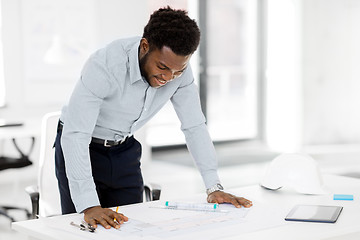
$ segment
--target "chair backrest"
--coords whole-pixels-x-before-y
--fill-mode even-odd
[[[41,217],[45,217],[57,215],[61,215],[60,194],[59,196],[58,183],[55,174],[55,151],[53,146],[57,132],[57,125],[60,115],[60,111],[56,112],[52,112],[45,115],[42,120],[41,132],[40,149],[39,169],[38,176],[39,204],[39,214]]]

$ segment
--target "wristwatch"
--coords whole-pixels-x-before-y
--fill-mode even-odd
[[[219,183],[216,184],[210,188],[209,187],[206,191],[207,195],[209,195],[214,192],[217,191],[222,191],[224,190],[223,186]]]

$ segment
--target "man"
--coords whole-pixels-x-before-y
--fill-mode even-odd
[[[205,120],[201,110],[199,98],[189,63],[190,58],[198,47],[200,36],[200,31],[195,21],[190,19],[185,11],[172,9],[168,7],[154,11],[141,37],[117,40],[92,55],[86,63],[68,104],[64,107],[60,118],[55,146],[56,154],[56,174],[58,179],[63,213],[83,212],[85,221],[96,227],[98,223],[107,228],[119,228],[122,221],[127,221],[127,217],[108,208],[111,207],[142,202],[143,184],[140,168],[141,145],[132,135],[162,108],[167,101],[171,100],[181,122],[181,128],[185,135],[188,148],[194,159],[205,183],[208,195],[208,202],[217,203],[229,202],[238,207],[243,206],[248,207],[252,206],[252,201],[223,192],[217,173],[217,162],[214,148],[206,127]]]

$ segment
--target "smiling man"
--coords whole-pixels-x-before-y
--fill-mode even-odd
[[[143,36],[117,40],[94,53],[85,64],[78,82],[67,105],[63,108],[59,123],[55,146],[56,175],[58,180],[63,214],[78,212],[83,212],[85,221],[96,227],[98,223],[107,228],[119,228],[121,223],[128,220],[126,216],[111,210],[109,207],[142,202],[143,190],[143,182],[140,167],[141,145],[132,135],[147,122],[171,99],[181,124],[181,128],[185,135],[187,146],[202,176],[208,196],[207,201],[215,203],[231,203],[237,207],[243,206],[248,207],[252,206],[251,201],[224,192],[217,173],[217,161],[215,151],[206,126],[206,121],[201,110],[198,92],[194,80],[189,61],[199,44],[200,32],[196,22],[188,17],[185,11],[172,9],[168,7],[154,11],[144,29]]]

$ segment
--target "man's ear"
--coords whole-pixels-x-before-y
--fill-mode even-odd
[[[140,42],[140,50],[141,54],[145,55],[149,50],[150,48],[149,44],[146,38],[142,38]]]

